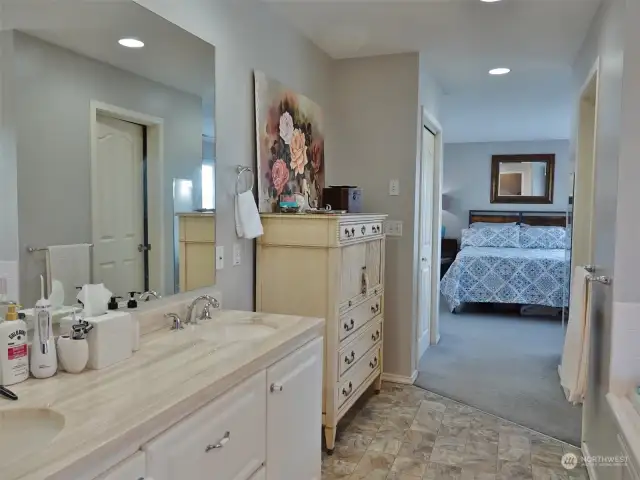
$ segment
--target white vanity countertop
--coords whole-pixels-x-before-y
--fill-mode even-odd
[[[9,387],[20,397],[17,402],[0,401],[0,414],[8,409],[47,408],[65,416],[65,427],[45,448],[7,466],[1,466],[3,480],[68,479],[82,477],[82,473],[104,462],[107,457],[119,461],[134,453],[145,443],[169,427],[237,384],[313,339],[323,335],[324,319],[234,311],[221,311],[214,314],[214,318],[195,327],[187,325],[183,331],[173,333],[167,327],[141,337],[141,349],[130,359],[103,370],[88,370],[78,375],[59,373],[54,377],[44,380],[31,379],[23,383]],[[201,340],[199,333],[206,332],[207,324],[213,325],[218,321],[244,321],[263,323],[277,328],[276,332],[264,338],[243,343],[241,348],[230,347],[217,349],[211,341]]]
[[[632,451],[628,453],[633,456],[633,460],[636,465],[640,465],[640,411],[637,406],[634,406],[635,398],[617,396],[613,393],[608,393],[607,399],[615,418],[627,444]]]

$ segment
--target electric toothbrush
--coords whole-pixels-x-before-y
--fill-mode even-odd
[[[44,277],[40,275],[41,297],[37,302],[34,309],[35,316],[34,329],[34,334],[30,358],[30,369],[33,376],[39,379],[49,378],[55,374],[57,370],[57,358],[56,347],[53,335],[51,305],[50,301],[46,298],[44,286]]]

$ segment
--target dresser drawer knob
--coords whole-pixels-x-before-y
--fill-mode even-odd
[[[379,340],[381,335],[379,330],[375,330],[377,331],[371,336],[372,340],[373,341],[375,342]]]
[[[344,361],[347,365],[348,365],[352,364],[355,360],[355,352],[353,351],[351,351],[350,356],[345,356]]]
[[[351,232],[351,236],[355,236],[355,229],[356,228],[352,227]]]
[[[212,444],[208,445],[205,449],[205,452],[210,452],[211,450],[220,449],[224,447],[230,440],[230,433],[228,430],[223,437],[223,438],[219,440],[216,444]]]
[[[348,228],[345,228],[344,232],[347,238],[351,237],[350,236],[350,233]]]
[[[366,231],[366,227],[364,225],[361,227],[361,231],[362,235],[365,235]]]
[[[349,382],[348,387],[348,391],[347,388],[343,388],[342,391],[343,396],[348,397],[353,391],[353,386],[352,382]]]
[[[355,323],[353,319],[352,320],[351,318],[349,323],[344,323],[344,325],[343,326],[345,331],[350,331],[354,329],[355,325]]]
[[[375,357],[373,359],[369,364],[372,369],[377,367],[378,365],[378,359],[379,358]]]
[[[379,303],[375,303],[377,304],[371,306],[371,312],[374,313],[374,314],[379,312],[380,311],[380,307]]]
[[[352,301],[350,301],[352,300],[348,301],[348,306],[351,307],[352,305]]]
[[[280,384],[273,383],[270,387],[270,391],[271,393],[282,392],[283,390],[283,386]]]

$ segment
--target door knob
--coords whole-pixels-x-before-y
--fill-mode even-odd
[[[421,261],[426,262],[427,261],[427,257],[423,257],[422,256]]]

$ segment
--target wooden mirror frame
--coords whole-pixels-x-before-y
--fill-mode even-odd
[[[555,154],[519,154],[517,155],[493,155],[491,169],[491,182],[490,203],[495,204],[553,204],[555,162]],[[523,163],[526,162],[542,162],[546,163],[547,173],[545,184],[545,194],[542,196],[499,196],[499,176],[501,163]]]

